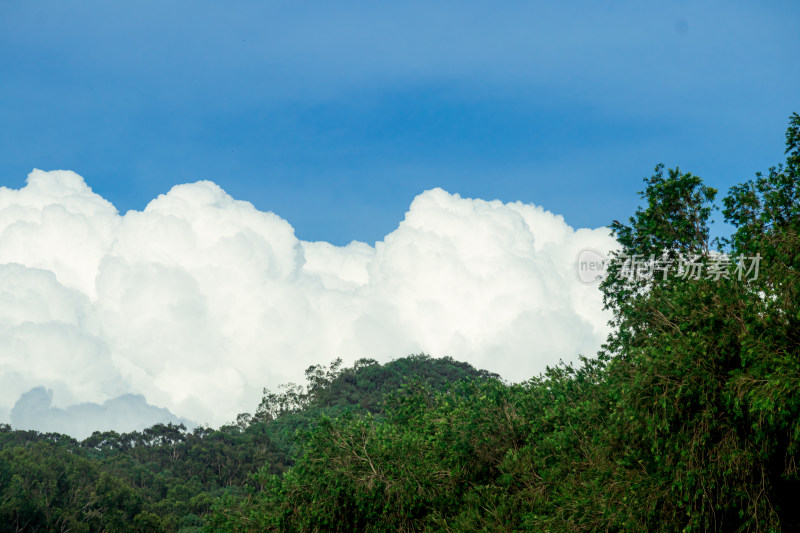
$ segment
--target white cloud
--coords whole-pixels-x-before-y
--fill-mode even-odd
[[[257,405],[262,387],[302,379],[304,368],[342,356],[346,363],[367,355],[382,360],[422,351],[436,356],[449,355],[516,380],[527,379],[557,361],[595,352],[605,338],[607,319],[597,287],[578,282],[574,259],[584,246],[606,251],[615,246],[606,228],[572,230],[561,217],[533,205],[468,199],[436,189],[418,195],[398,228],[373,247],[356,241],[345,247],[297,240],[290,224],[274,214],[257,211],[250,203],[235,200],[210,181],[176,186],[150,203],[144,211],[121,215],[72,172],[35,170],[22,190],[0,189],[0,414],[6,413],[24,391],[42,385],[52,389],[55,407],[77,402],[103,402],[124,393],[137,393],[183,417],[216,426]]]

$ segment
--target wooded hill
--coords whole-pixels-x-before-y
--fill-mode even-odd
[[[497,376],[449,358],[434,359],[423,354],[401,358],[383,365],[365,358],[344,369],[339,358],[329,366],[317,365],[306,370],[307,386],[288,384],[277,393],[266,390],[255,415],[240,414],[235,422],[217,429],[199,427],[189,432],[184,426],[158,424],[139,433],[97,432],[80,442],[66,435],[13,430],[7,425],[0,425],[0,531],[199,531],[215,502],[240,500],[247,492],[250,475],[255,472],[281,474],[293,465],[297,446],[296,433],[313,429],[324,417],[337,417],[349,413],[381,415],[384,395],[400,390],[404,383],[422,383],[434,390],[443,390],[447,384],[467,379],[480,381],[497,380]]]

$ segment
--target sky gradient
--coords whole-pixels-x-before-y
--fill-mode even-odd
[[[800,109],[800,70],[796,66],[800,4],[793,2],[624,3],[579,2],[556,6],[546,3],[408,3],[404,6],[350,1],[330,5],[266,2],[140,2],[128,3],[2,2],[0,17],[0,185],[19,189],[32,168],[74,170],[122,212],[139,209],[177,184],[209,178],[233,196],[289,220],[300,239],[342,245],[356,239],[372,244],[395,229],[414,196],[435,186],[466,197],[531,202],[563,215],[572,227],[597,227],[633,213],[642,179],[660,162],[694,172],[722,191],[782,160],[783,133],[790,113]]]

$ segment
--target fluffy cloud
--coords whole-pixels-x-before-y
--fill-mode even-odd
[[[423,351],[437,356],[448,355],[499,373],[511,381],[527,379],[557,361],[595,352],[605,337],[607,319],[597,286],[579,283],[575,268],[576,254],[588,246],[605,252],[616,245],[606,228],[572,230],[562,218],[533,205],[468,199],[436,189],[418,195],[398,228],[373,247],[357,241],[343,247],[297,240],[290,224],[273,213],[257,211],[251,203],[235,200],[210,181],[179,185],[152,201],[143,211],[121,215],[71,171],[33,171],[22,190],[0,189],[0,418],[23,393],[38,385],[52,389],[55,409],[74,403],[101,402],[133,392],[186,418],[217,426],[258,405],[262,388],[288,381],[301,381],[305,367],[341,356],[347,363],[365,355],[382,360]]]

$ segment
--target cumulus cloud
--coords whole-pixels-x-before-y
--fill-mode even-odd
[[[305,367],[341,356],[347,363],[364,356],[384,360],[422,351],[437,356],[450,355],[518,382],[561,360],[594,353],[605,338],[607,319],[597,286],[579,282],[574,260],[586,246],[605,251],[616,247],[606,228],[573,230],[561,217],[534,205],[464,198],[436,188],[416,197],[398,228],[373,246],[357,241],[341,248],[324,242],[300,242],[288,221],[233,198],[211,181],[177,185],[143,209],[120,215],[112,205],[94,192],[72,171],[33,171],[21,190],[0,188],[0,417],[22,394],[36,386],[51,388],[56,408],[80,402],[103,402],[127,393],[143,394],[147,401],[200,423],[221,424],[258,405],[262,387],[301,380]]]

